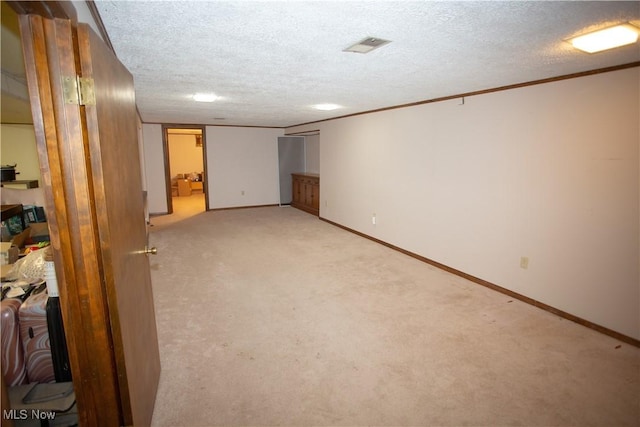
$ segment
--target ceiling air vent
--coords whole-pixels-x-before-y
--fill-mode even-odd
[[[390,43],[390,41],[378,38],[368,37],[343,50],[344,52],[363,53],[367,53],[375,49]]]

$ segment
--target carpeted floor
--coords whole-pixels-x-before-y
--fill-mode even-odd
[[[359,426],[370,425],[393,426],[637,426],[640,422],[640,350],[583,327],[440,270],[338,228],[294,208],[276,207],[203,212],[183,200],[173,216],[153,217],[151,242],[160,252],[151,259],[162,365],[162,372],[153,421],[153,426]]]

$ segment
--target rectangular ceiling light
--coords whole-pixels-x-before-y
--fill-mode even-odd
[[[198,102],[214,102],[217,98],[216,94],[210,93],[195,93],[197,94],[193,95],[193,99]]]
[[[336,104],[329,103],[325,103],[323,104],[318,104],[311,106],[314,108],[318,110],[325,111],[330,111],[341,108],[341,106]]]
[[[589,33],[569,40],[574,47],[588,53],[594,53],[634,43],[638,40],[638,33],[639,29],[629,24],[624,24]]]
[[[390,41],[378,38],[368,37],[364,39],[343,50],[343,52],[347,52],[360,53],[364,54],[387,44],[391,42]]]

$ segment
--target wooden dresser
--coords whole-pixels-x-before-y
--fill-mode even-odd
[[[318,174],[302,173],[292,173],[292,199],[291,206],[306,211],[319,217],[320,199],[320,178]]]

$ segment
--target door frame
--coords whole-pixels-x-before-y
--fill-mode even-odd
[[[173,214],[173,208],[171,182],[170,159],[168,135],[168,129],[197,129],[201,130],[202,140],[203,172],[204,174],[203,186],[203,190],[205,198],[205,211],[210,211],[208,185],[208,171],[206,131],[206,125],[172,124],[162,124],[162,132],[163,148],[165,175],[165,186],[167,209],[167,214]]]
[[[92,200],[91,171],[86,160],[85,143],[82,132],[83,119],[80,106],[63,104],[62,77],[81,75],[79,64],[68,60],[76,55],[73,46],[77,44],[77,13],[72,3],[65,1],[8,1],[19,16],[22,40],[36,140],[56,272],[60,286],[60,302],[66,334],[80,425],[120,426],[126,424],[119,382],[119,373],[114,350],[109,309],[109,297],[106,289],[98,226],[95,215],[96,207]],[[61,41],[59,45],[50,40]]]

